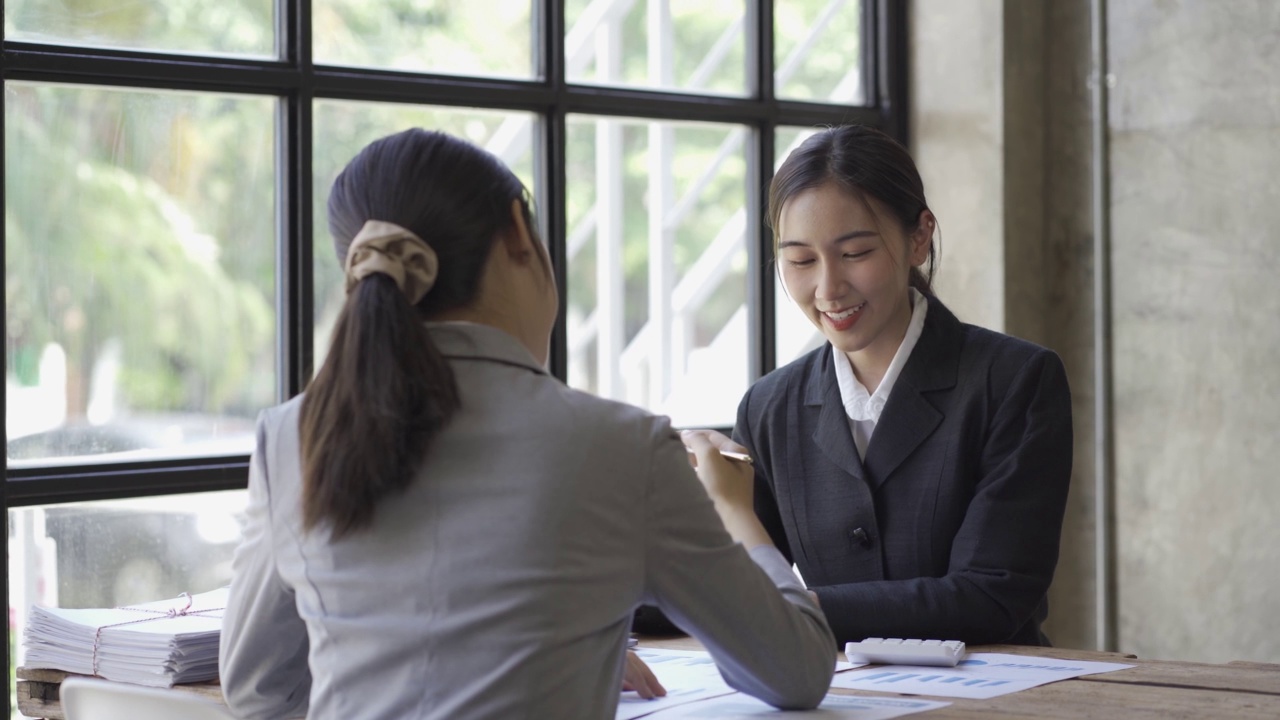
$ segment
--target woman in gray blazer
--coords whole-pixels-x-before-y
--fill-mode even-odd
[[[1054,353],[1026,341],[961,323],[930,291],[936,220],[925,202],[922,180],[905,148],[871,127],[849,126],[829,129],[807,139],[781,166],[771,185],[769,208],[779,274],[789,295],[829,342],[754,384],[741,403],[733,437],[756,459],[756,511],[775,542],[815,592],[840,643],[874,637],[957,639],[972,643],[1049,644],[1039,626],[1047,614],[1046,596],[1055,568],[1072,464],[1071,399],[1062,363]]]
[[[751,470],[729,463],[702,435],[688,438],[700,468],[695,476],[683,444],[664,418],[566,388],[543,369],[558,302],[548,256],[536,233],[523,186],[501,162],[481,149],[443,134],[412,130],[372,143],[336,179],[329,201],[330,228],[346,270],[348,296],[323,367],[304,395],[261,414],[251,466],[249,515],[235,563],[221,646],[221,682],[229,707],[243,718],[613,718],[619,697],[629,619],[640,602],[656,604],[703,642],[732,686],[780,707],[814,707],[829,687],[836,652],[826,621],[752,512]]]

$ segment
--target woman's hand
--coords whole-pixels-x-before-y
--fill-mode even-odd
[[[691,462],[708,493],[718,507],[722,505],[735,510],[753,511],[753,493],[754,471],[749,463],[728,459],[720,454],[721,450],[746,454],[746,449],[721,433],[713,430],[686,430],[681,433],[681,439],[692,455]]]
[[[721,450],[745,454],[746,449],[721,433],[711,430],[687,430],[682,432],[681,439],[694,457],[693,464],[717,511],[733,539],[750,548],[772,542],[754,512],[754,470],[750,463],[728,459],[720,454]]]
[[[668,693],[647,665],[634,652],[627,650],[622,687],[623,691],[635,691],[642,699],[651,699],[664,696]]]

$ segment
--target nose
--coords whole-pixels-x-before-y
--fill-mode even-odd
[[[847,290],[847,283],[841,274],[838,264],[823,262],[820,265],[818,283],[816,294],[818,300],[830,301],[837,300],[843,297]]]

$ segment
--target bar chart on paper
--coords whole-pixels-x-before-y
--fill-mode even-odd
[[[991,698],[1070,678],[1124,669],[1133,666],[1115,663],[1062,661],[1057,659],[989,653],[972,653],[955,668],[900,666],[884,666],[838,674],[833,680],[833,687],[909,694],[978,699]]]
[[[860,675],[858,681],[858,688],[915,694],[945,695],[955,697],[987,698],[1033,687],[1041,683],[1024,681],[1019,682],[997,679],[974,678],[961,675],[945,675],[937,673],[926,673],[883,670]]]
[[[657,712],[644,720],[746,720],[758,718],[765,720],[887,720],[943,707],[951,703],[917,699],[828,695],[816,710],[790,711],[780,710],[754,698],[735,693]]]

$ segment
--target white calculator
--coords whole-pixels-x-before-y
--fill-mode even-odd
[[[860,642],[848,642],[845,647],[846,655],[850,663],[862,663],[939,666],[955,667],[965,655],[965,643],[953,640],[932,640],[887,638],[868,638]]]

